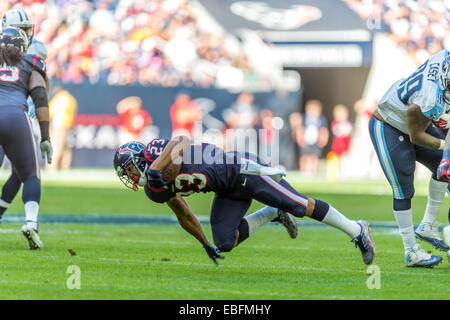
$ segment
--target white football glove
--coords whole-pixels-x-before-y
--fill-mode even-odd
[[[51,165],[53,152],[52,147],[50,140],[45,140],[40,143],[41,153],[42,151],[42,156],[45,160],[45,154],[47,157],[47,163]]]
[[[448,114],[444,113],[438,120],[434,121],[432,121],[435,126],[441,129],[449,129],[450,127],[450,114]]]
[[[261,165],[254,161],[244,158],[240,158],[241,166],[240,173],[243,174],[263,176],[269,176],[277,181],[281,181],[286,174],[282,168],[274,168],[266,166]]]

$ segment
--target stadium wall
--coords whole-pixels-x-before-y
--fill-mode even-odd
[[[117,103],[128,96],[139,96],[143,102],[142,106],[152,117],[153,125],[146,127],[141,136],[141,142],[146,143],[157,137],[171,137],[172,131],[172,126],[169,113],[176,96],[180,93],[187,93],[202,107],[204,120],[208,116],[209,121],[203,121],[203,131],[220,127],[223,123],[222,112],[235,101],[239,93],[221,89],[211,88],[175,87],[146,87],[137,85],[127,86],[113,86],[97,84],[63,84],[62,87],[70,92],[78,102],[78,110],[74,126],[71,131],[68,140],[68,144],[73,150],[72,167],[111,167],[114,150],[121,144],[121,126],[119,116],[116,110]],[[274,90],[266,92],[253,92],[256,104],[260,109],[269,108],[276,108],[276,106],[269,106],[268,102],[275,94]],[[295,98],[300,109],[300,101],[301,91],[291,93]],[[52,83],[52,87],[57,85]]]

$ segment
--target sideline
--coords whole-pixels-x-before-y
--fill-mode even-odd
[[[171,217],[170,215],[139,215],[100,215],[96,214],[82,215],[55,215],[39,214],[39,224],[102,224],[125,225],[176,225],[178,222],[175,216]],[[24,223],[25,218],[23,214],[11,214],[5,213],[3,220],[3,224]],[[398,228],[394,222],[384,221],[370,223],[371,229],[375,228],[388,229],[394,229]],[[305,221],[297,220],[298,224],[300,228],[307,227],[328,227],[327,225],[312,221]],[[197,216],[201,224],[209,224],[209,216]],[[271,226],[280,226],[279,223],[274,222],[267,225]]]

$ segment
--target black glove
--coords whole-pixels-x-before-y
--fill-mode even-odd
[[[206,247],[204,247],[209,257],[213,260],[216,265],[218,265],[218,263],[216,260],[217,258],[222,259],[226,258],[224,256],[220,254],[220,250],[219,249],[215,247],[210,244]]]
[[[147,175],[148,183],[149,185],[155,188],[161,188],[165,186],[166,186],[166,182],[162,179],[161,174],[162,173],[158,170],[150,169],[147,171]]]

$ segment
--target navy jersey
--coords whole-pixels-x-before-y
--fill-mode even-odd
[[[11,67],[4,65],[0,67],[0,108],[8,107],[19,108],[25,111],[28,110],[27,98],[29,94],[29,81],[32,71],[35,70],[39,72],[45,79],[46,75],[46,68],[45,63],[39,56],[35,56],[25,53],[23,59],[15,66]]]
[[[174,192],[178,195],[187,195],[198,192],[206,193],[211,191],[217,193],[226,193],[230,191],[238,180],[240,169],[240,154],[236,152],[225,153],[221,148],[211,144],[204,143],[200,145],[192,145],[183,153],[183,162],[179,173],[175,178],[173,182],[174,186]]]
[[[236,152],[225,153],[221,148],[211,144],[204,143],[200,145],[192,145],[184,152],[182,165],[180,171],[170,185],[174,192],[179,196],[186,196],[194,193],[201,192],[205,193],[210,191],[218,193],[225,193],[231,190],[238,179],[240,171],[240,154]],[[170,140],[162,139],[155,139],[148,144],[145,151],[145,157],[149,162],[153,162],[162,152]]]

